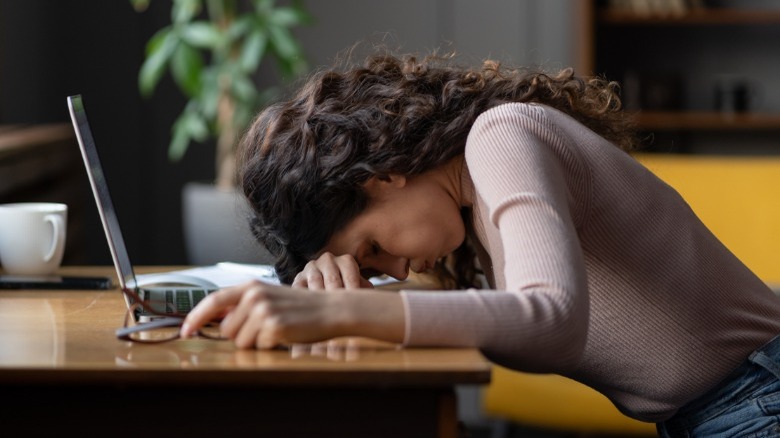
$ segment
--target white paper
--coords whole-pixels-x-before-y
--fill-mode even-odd
[[[227,262],[221,262],[214,265],[199,267],[176,271],[174,273],[190,275],[206,279],[214,283],[220,287],[227,287],[242,284],[254,280],[276,285],[281,284],[272,265],[258,264],[251,264]],[[369,280],[374,286],[379,286],[399,282],[397,279],[387,276],[371,277]]]
[[[280,284],[272,266],[268,265],[237,264],[235,263],[226,262],[213,265],[193,268],[177,271],[175,273],[191,275],[207,279],[214,283],[220,287],[227,287],[242,284],[250,281],[255,280],[271,284]]]

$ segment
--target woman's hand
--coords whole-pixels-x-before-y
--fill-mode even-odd
[[[342,289],[372,288],[373,286],[368,280],[361,275],[360,268],[356,260],[349,254],[338,256],[333,255],[332,253],[326,252],[316,259],[308,262],[304,268],[294,279],[292,286],[313,289],[327,290]]]
[[[380,291],[337,290],[326,293],[311,290],[272,285],[255,281],[242,285],[223,289],[207,296],[187,316],[181,329],[181,336],[185,338],[191,336],[204,324],[222,318],[220,326],[222,335],[233,340],[238,348],[270,348],[297,343],[312,343],[343,336],[363,336],[397,343],[403,341],[405,320],[401,298],[397,293]]]

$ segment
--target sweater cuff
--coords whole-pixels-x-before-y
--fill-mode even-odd
[[[475,347],[478,343],[477,339],[481,330],[473,315],[480,312],[474,310],[475,290],[461,291],[421,291],[401,290],[401,294],[405,315],[405,332],[403,342],[404,346]]]

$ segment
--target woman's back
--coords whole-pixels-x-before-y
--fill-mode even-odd
[[[721,380],[753,350],[780,332],[780,300],[703,226],[679,195],[628,155],[558,110],[535,104],[505,104],[483,113],[474,125],[466,147],[466,161],[475,190],[474,229],[491,258],[496,289],[517,292],[514,304],[488,292],[462,308],[464,314],[450,319],[472,328],[489,327],[490,335],[477,336],[485,353],[495,361],[511,367],[542,372],[560,372],[600,390],[630,415],[650,422],[667,418],[681,406]],[[415,294],[408,292],[410,343],[425,342],[425,331],[444,329],[427,312],[415,313]],[[554,256],[548,253],[569,253],[582,267],[537,262]],[[570,220],[571,227],[549,228],[550,222]],[[490,324],[464,322],[464,318],[490,318]],[[567,332],[563,320],[583,321]],[[532,349],[529,338],[545,346]],[[516,320],[521,318],[534,322],[525,326]],[[552,292],[546,293],[539,285],[547,284]],[[562,236],[572,229],[576,235]],[[584,267],[585,276],[575,272]],[[502,304],[489,304],[493,298]],[[550,334],[561,330],[561,337]]]

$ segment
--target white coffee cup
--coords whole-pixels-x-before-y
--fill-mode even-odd
[[[7,274],[19,275],[39,275],[52,274],[60,265],[64,254],[67,222],[67,205],[59,203],[15,203],[11,204],[0,204],[0,263]]]

